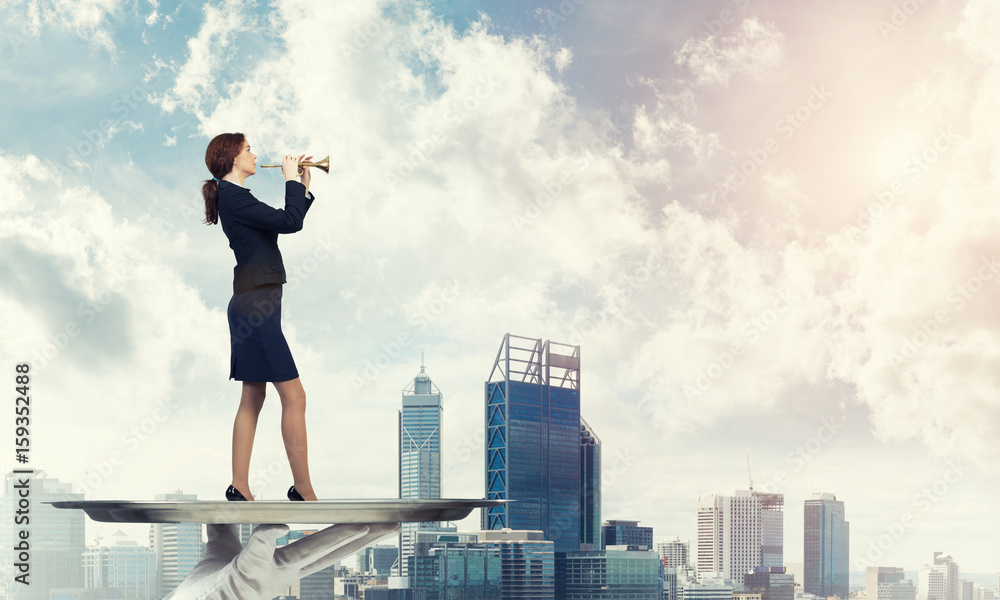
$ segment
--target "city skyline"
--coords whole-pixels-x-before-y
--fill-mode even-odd
[[[289,151],[331,156],[331,172],[313,176],[314,203],[301,231],[279,240],[288,274],[281,322],[306,389],[311,474],[319,498],[397,497],[399,389],[416,373],[422,348],[446,403],[441,464],[443,497],[483,496],[483,387],[503,333],[519,332],[582,347],[582,411],[602,443],[602,520],[634,520],[653,527],[657,538],[696,541],[697,499],[747,488],[784,495],[784,561],[802,562],[804,499],[831,492],[849,508],[851,571],[874,565],[916,569],[942,550],[973,574],[997,571],[1000,522],[982,519],[996,498],[1000,414],[997,240],[1000,236],[996,157],[1000,9],[988,0],[922,3],[909,15],[898,0],[838,0],[813,7],[772,0],[572,2],[353,2],[304,7],[295,0],[258,4],[221,0],[202,5],[161,2],[43,3],[15,0],[1,12],[0,97],[8,111],[0,121],[0,315],[2,356],[32,363],[31,465],[94,499],[148,500],[174,490],[218,500],[231,479],[231,433],[240,384],[226,379],[230,353],[226,318],[234,257],[220,228],[201,225],[205,146],[217,132],[243,131],[263,164]],[[251,488],[258,499],[281,499],[292,482],[280,436],[278,396],[271,387],[261,413],[251,467]],[[271,206],[280,203],[281,175],[265,168],[245,183]],[[87,522],[87,540],[114,530]],[[6,472],[19,466],[8,451],[0,463]]]

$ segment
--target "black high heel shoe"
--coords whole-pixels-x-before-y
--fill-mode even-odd
[[[226,497],[228,501],[247,501],[240,491],[235,488],[234,486],[230,485],[226,491]]]
[[[289,488],[287,493],[288,499],[292,501],[304,501],[304,498],[295,490],[294,485]]]

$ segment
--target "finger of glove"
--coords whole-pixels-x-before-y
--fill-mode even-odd
[[[246,546],[237,558],[236,565],[239,570],[245,573],[246,568],[258,568],[265,567],[273,568],[275,557],[275,546],[277,539],[288,533],[289,527],[283,524],[261,524],[255,528]]]
[[[327,553],[316,560],[301,567],[299,573],[300,579],[329,567],[342,559],[387,536],[397,534],[400,529],[399,524],[370,524],[368,533],[341,546],[331,549]]]
[[[207,557],[231,560],[235,556],[242,550],[242,545],[238,536],[238,526],[234,524],[206,524],[206,528],[208,541],[207,546]]]
[[[315,533],[311,534],[275,551],[275,560],[277,564],[283,567],[298,569],[333,549],[344,545],[368,533],[369,527],[364,524],[335,524]]]

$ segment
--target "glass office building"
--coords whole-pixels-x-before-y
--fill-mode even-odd
[[[786,567],[773,567],[761,566],[755,568],[753,573],[749,573],[744,576],[744,588],[747,593],[760,594],[762,600],[794,600],[795,596],[794,589],[795,585],[792,574],[786,572]]]
[[[190,573],[201,559],[202,537],[202,525],[198,523],[157,523],[150,526],[149,546],[156,554],[156,569],[159,585],[158,597],[163,597],[175,589]],[[180,489],[172,493],[155,495],[154,501],[197,501],[197,496],[193,494],[184,494]]]
[[[501,593],[500,600],[552,600],[555,592],[555,557],[553,541],[545,540],[541,531],[490,530],[480,532],[479,541],[489,547],[499,549],[501,557]]]
[[[601,526],[602,547],[621,545],[627,546],[629,550],[639,550],[644,551],[653,549],[653,528],[639,526],[638,521],[610,520]]]
[[[783,546],[783,506],[784,498],[783,494],[753,491],[753,494],[760,499],[760,525],[761,547],[761,558],[759,566],[768,567],[784,567]]]
[[[399,498],[437,499],[441,497],[441,431],[443,412],[443,396],[425,372],[425,366],[421,364],[420,372],[402,392],[402,407],[399,413]],[[440,522],[423,523],[403,523],[399,536],[400,555],[398,573],[402,576],[407,576],[408,557],[412,556],[416,531],[423,529],[438,529]]]
[[[581,539],[581,550],[601,549],[601,442],[592,429],[581,417],[580,434],[581,503],[580,529]]]
[[[844,503],[837,500],[833,493],[814,494],[812,498],[805,501],[804,520],[804,558],[803,591],[821,597],[838,596],[846,600],[849,594],[849,523],[845,520]]]
[[[365,548],[356,555],[357,559],[357,572],[360,574],[368,574],[388,576],[391,572],[393,566],[397,564],[398,558],[398,548],[393,545],[376,545]]]
[[[495,600],[500,598],[501,582],[501,559],[499,550],[482,544],[461,543],[457,544],[448,543],[430,549],[428,555],[417,555],[410,558],[413,568],[410,576],[412,585],[415,589],[425,591],[427,600]]]
[[[566,554],[566,586],[565,597],[569,600],[661,600],[663,593],[663,586],[661,576],[661,563],[658,555],[651,551],[604,550],[600,551],[584,551]]]
[[[578,551],[581,543],[581,514],[580,347],[506,334],[485,387],[486,413],[486,493],[488,499],[507,499],[517,501],[483,510],[482,529],[542,530],[546,539],[553,541],[556,553]]]

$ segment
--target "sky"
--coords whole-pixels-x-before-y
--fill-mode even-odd
[[[9,0],[0,8],[0,312],[4,369],[25,361],[32,367],[31,465],[97,499],[147,500],[176,490],[220,500],[230,480],[231,429],[242,384],[226,379],[230,357],[226,315],[234,256],[220,227],[201,224],[205,147],[218,132],[243,132],[263,164],[290,152],[330,157],[331,173],[313,175],[315,201],[302,231],[279,239],[287,271],[282,323],[307,394],[310,468],[320,498],[391,498],[397,494],[396,421],[401,392],[424,365],[444,396],[444,496],[483,498],[483,387],[505,332],[582,346],[581,410],[603,443],[603,519],[637,520],[654,528],[654,540],[694,540],[698,498],[753,487],[785,494],[785,561],[801,563],[803,501],[822,491],[843,499],[851,529],[851,569],[880,565],[916,570],[939,550],[952,555],[966,573],[996,573],[1000,564],[1000,520],[994,518],[1000,451],[999,207],[1000,5],[989,0],[840,0],[792,4],[778,0],[426,2]],[[282,499],[291,479],[280,437],[278,396],[271,387],[258,427],[250,483],[257,499]],[[245,183],[263,201],[280,208],[282,183],[278,172],[262,169]],[[107,526],[88,523],[88,541],[115,533]],[[478,529],[477,514],[459,526]]]

